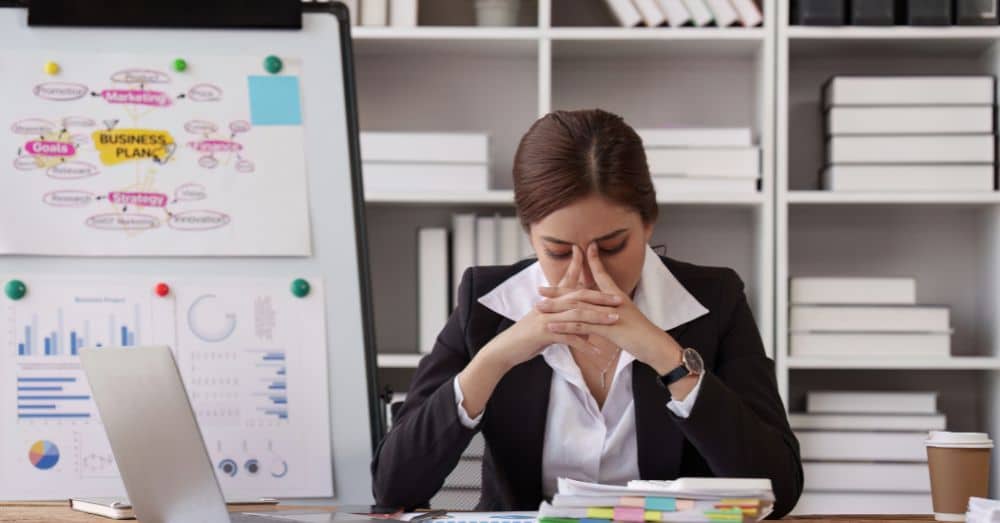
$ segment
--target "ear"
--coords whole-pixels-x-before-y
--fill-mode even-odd
[[[650,223],[643,224],[644,243],[648,244],[651,239],[654,229],[654,225],[651,221]]]

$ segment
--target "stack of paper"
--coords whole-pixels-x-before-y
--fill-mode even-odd
[[[949,357],[950,353],[951,330],[949,323],[949,308],[941,306],[922,306],[916,304],[916,284],[914,278],[802,277],[792,278],[790,289],[791,316],[789,346],[792,357],[843,358],[859,358]]]
[[[993,76],[841,76],[832,78],[823,88],[824,107],[826,111],[827,165],[822,174],[823,189],[833,191],[960,191],[981,192],[994,190],[995,131],[994,116],[995,81]]]
[[[672,481],[630,481],[627,486],[604,485],[559,478],[558,491],[551,503],[543,502],[539,508],[538,523],[573,523],[581,521],[620,521],[637,523],[665,521],[678,522],[743,522],[763,519],[771,512],[774,500],[770,479],[740,478],[682,478]]]
[[[444,193],[477,193],[489,190],[489,138],[487,134],[467,133],[415,133],[393,132],[361,132],[360,138],[363,178],[366,192]]]
[[[660,196],[687,193],[757,193],[757,183],[760,176],[760,148],[753,145],[750,128],[674,128],[670,129],[636,129],[643,142],[655,190]]]
[[[970,497],[968,505],[968,511],[966,514],[966,523],[1000,523],[1000,501],[989,499],[974,497]]]
[[[807,413],[790,413],[789,420],[799,442],[805,480],[804,492],[795,510],[798,514],[819,513],[867,513],[877,506],[878,513],[925,513],[930,511],[930,487],[925,446],[928,430],[945,430],[946,418],[937,411],[937,394],[932,392],[811,391],[807,395]]]

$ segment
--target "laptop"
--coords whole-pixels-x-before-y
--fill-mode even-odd
[[[79,355],[130,501],[137,516],[143,523],[199,523],[319,521],[327,519],[317,514],[298,519],[290,514],[272,517],[247,513],[229,513],[211,461],[172,352],[167,346],[150,347],[81,349]]]

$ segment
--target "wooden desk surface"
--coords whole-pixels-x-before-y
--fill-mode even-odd
[[[11,503],[0,502],[0,522],[90,523],[97,522],[112,522],[112,520],[71,510],[65,502]],[[839,515],[835,516],[793,516],[784,519],[798,523],[925,523],[933,520],[933,516],[925,515]],[[289,510],[327,510],[332,511],[335,507],[313,506],[263,506],[259,507],[241,507],[240,511],[255,512],[263,512]]]
[[[118,521],[69,509],[68,502],[0,502],[0,522],[47,523],[89,523],[100,522],[111,523]],[[313,506],[271,505],[251,506],[243,505],[237,511],[245,512],[263,512],[299,510],[328,511],[332,512],[335,508],[331,506]],[[137,520],[120,520],[133,522]]]

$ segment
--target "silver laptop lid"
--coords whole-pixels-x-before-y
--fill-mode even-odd
[[[203,523],[229,522],[230,518],[205,445],[172,353],[168,347],[81,349],[80,358],[124,484],[135,512],[144,523]]]

